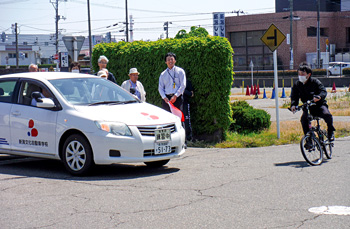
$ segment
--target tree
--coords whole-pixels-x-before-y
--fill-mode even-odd
[[[206,37],[210,34],[208,32],[205,28],[193,26],[192,25],[191,30],[188,34],[184,29],[179,31],[176,35],[175,38],[176,39],[180,39],[192,37]]]

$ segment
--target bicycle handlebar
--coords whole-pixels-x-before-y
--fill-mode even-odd
[[[316,103],[311,100],[308,100],[308,101],[304,103],[304,104],[300,106],[296,106],[296,111],[299,111],[305,107],[307,107],[307,108],[311,106],[316,105]],[[290,107],[287,109],[291,111],[291,107]]]

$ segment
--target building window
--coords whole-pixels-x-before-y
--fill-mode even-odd
[[[265,31],[248,31],[247,34],[247,46],[254,46],[259,45],[259,46],[263,45],[263,44],[260,38],[263,36],[264,32]]]
[[[8,56],[9,60],[11,58],[16,58],[16,53],[9,53]]]
[[[28,42],[23,42],[23,45],[28,45]]]
[[[45,44],[43,45],[48,46],[49,44],[49,42],[45,42]]]
[[[250,69],[249,65],[252,60],[255,67],[253,68],[263,70],[268,70],[273,69],[272,52],[262,43],[261,38],[265,31],[263,30],[257,31],[232,32],[230,32],[230,40],[234,53],[233,59],[234,63],[234,71],[245,71]]]
[[[230,40],[232,48],[233,47],[239,47],[246,46],[246,32],[235,32],[231,33]]]
[[[307,36],[310,37],[316,37],[317,35],[317,28],[315,27],[308,27],[307,30]],[[328,36],[328,28],[320,28],[320,36]]]

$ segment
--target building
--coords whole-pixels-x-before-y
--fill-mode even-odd
[[[320,0],[320,11],[323,12],[334,12],[341,11],[341,6],[342,4],[346,4],[348,3],[343,0]],[[292,0],[293,6],[293,10],[296,11],[317,11],[317,7],[318,7],[315,0]],[[290,4],[290,0],[275,0],[275,7],[276,13],[281,12],[289,11]]]
[[[260,39],[269,26],[273,23],[288,37],[290,33],[290,27],[291,23],[289,11],[281,12],[266,14],[248,15],[225,17],[225,24],[226,36],[229,40],[234,50],[234,69],[237,71],[250,69],[249,65],[252,60],[255,69],[268,70],[273,69],[273,53],[264,45]],[[324,64],[334,60],[339,61],[341,60],[346,61],[350,54],[349,50],[350,46],[350,11],[336,11],[328,10],[331,12],[320,12],[320,42],[321,62]],[[294,68],[301,62],[307,60],[315,66],[316,62],[317,40],[316,32],[317,30],[317,11],[293,11],[293,15],[292,26],[293,26],[292,37]],[[280,68],[286,69],[290,69],[290,45],[287,38],[280,46],[277,51],[278,57],[278,64]],[[326,54],[326,43],[328,39],[330,52]],[[276,12],[277,10],[277,2],[276,4]]]
[[[54,63],[54,56],[56,52],[55,39],[55,34],[18,34],[18,39],[19,65],[28,65],[32,63],[37,64],[50,64]],[[0,65],[16,65],[16,39],[15,34],[3,34],[0,41]],[[92,35],[92,46],[102,42],[106,42],[106,37],[99,35]],[[85,38],[81,51],[82,56],[89,55],[89,39]],[[68,52],[62,40],[63,35],[59,33],[59,41],[58,48],[59,52]],[[112,37],[111,42],[116,41]]]

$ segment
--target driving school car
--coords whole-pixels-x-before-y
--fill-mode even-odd
[[[144,162],[147,166],[159,167],[168,163],[170,159],[178,157],[185,152],[185,132],[178,117],[160,108],[147,103],[142,103],[128,92],[110,81],[90,75],[58,72],[40,72],[36,73],[24,73],[0,76],[0,153],[62,160],[67,170],[74,175],[85,175],[94,164],[104,165],[118,163],[129,163]]]

